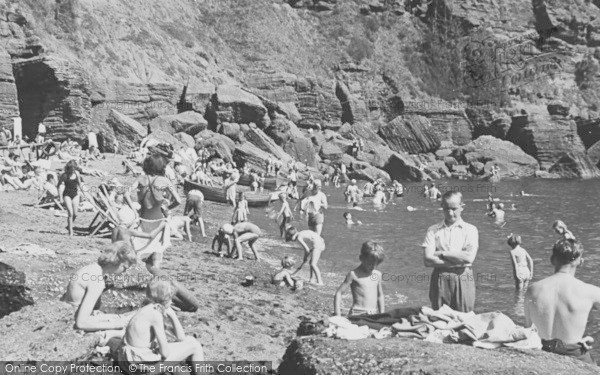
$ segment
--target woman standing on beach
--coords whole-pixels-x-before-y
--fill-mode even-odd
[[[140,176],[133,186],[133,190],[137,190],[137,195],[138,201],[141,206],[140,211],[140,225],[139,229],[144,232],[149,233],[161,225],[168,215],[170,210],[182,203],[176,189],[169,179],[165,175],[165,171],[167,164],[167,160],[162,155],[154,154],[145,159],[143,165],[144,176]],[[150,250],[153,258],[152,266],[159,268],[164,250],[170,246],[170,239],[169,226],[166,226],[162,236],[157,236],[150,245],[144,246],[145,249]]]
[[[60,177],[57,186],[59,192],[59,196],[62,196],[68,213],[68,227],[69,236],[73,236],[73,224],[77,215],[77,211],[80,201],[79,192],[81,188],[82,182],[81,176],[79,175],[77,163],[73,160],[71,160],[65,165],[64,172]]]

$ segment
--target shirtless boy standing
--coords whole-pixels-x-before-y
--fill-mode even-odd
[[[594,341],[590,336],[583,338],[591,309],[600,307],[600,288],[593,285],[584,283],[575,277],[577,267],[583,263],[583,247],[578,241],[571,239],[561,239],[553,246],[551,261],[555,268],[554,274],[529,286],[525,298],[525,317],[527,326],[534,324],[537,328],[542,339],[543,350],[576,358],[590,364],[596,364],[590,355],[588,344]]]
[[[340,312],[342,292],[350,286],[353,298],[353,305],[348,315],[360,315],[382,313],[384,312],[384,297],[381,282],[381,272],[375,269],[384,259],[384,251],[382,246],[378,243],[371,241],[367,241],[362,246],[359,258],[361,263],[357,268],[349,272],[344,281],[336,291],[334,299],[334,309],[336,317],[340,315]]]

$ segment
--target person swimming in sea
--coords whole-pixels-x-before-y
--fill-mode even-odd
[[[561,235],[563,239],[568,240],[575,240],[575,237],[572,232],[568,230],[567,226],[564,222],[560,220],[556,220],[553,224],[552,228],[554,229],[555,233]]]

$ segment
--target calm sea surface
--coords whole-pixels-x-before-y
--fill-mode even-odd
[[[586,282],[600,286],[600,204],[598,200],[598,181],[524,179],[496,183],[449,180],[442,182],[441,192],[451,189],[463,192],[465,207],[462,218],[479,229],[479,251],[473,268],[477,283],[476,312],[499,310],[511,317],[518,324],[524,324],[522,295],[516,293],[506,238],[510,233],[521,234],[524,247],[534,259],[534,282],[553,273],[550,259],[552,244],[558,239],[551,227],[554,220],[561,218],[584,245],[584,264],[576,275]],[[343,189],[325,188],[330,207],[327,211],[323,233],[328,249],[322,255],[321,268],[326,286],[324,290],[334,292],[342,276],[359,264],[358,257],[360,245],[369,238],[381,242],[386,250],[386,258],[379,268],[383,274],[383,284],[387,307],[429,305],[428,294],[430,269],[424,267],[421,244],[429,226],[442,220],[443,216],[439,203],[422,197],[422,184],[406,183],[404,197],[395,199],[385,207],[376,209],[368,198],[361,204],[365,212],[349,210],[343,198]],[[507,223],[501,228],[485,215],[488,191],[505,203]],[[254,209],[250,219],[273,236],[278,232],[275,222],[262,210]],[[595,337],[598,349],[600,344],[600,313],[593,312],[586,333]],[[352,212],[354,219],[362,221],[362,225],[347,227],[341,215],[346,211]],[[301,259],[302,252],[286,246],[273,255],[295,254],[297,259]],[[300,229],[307,229],[306,220],[296,213],[295,225]],[[346,296],[344,305],[348,308],[352,298]],[[515,212],[508,209],[513,202],[516,206]],[[532,196],[519,196],[521,190]],[[409,212],[408,205],[417,210]],[[594,350],[598,359],[600,351]],[[276,203],[274,209],[281,206]]]

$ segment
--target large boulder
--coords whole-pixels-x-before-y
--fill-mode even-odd
[[[246,140],[253,144],[260,149],[272,155],[277,159],[281,160],[285,165],[291,158],[277,143],[254,124],[252,123],[247,126],[243,125],[244,136]]]
[[[496,112],[493,108],[481,106],[483,107],[469,107],[465,109],[465,112],[470,121],[473,125],[473,139],[483,135],[490,135],[500,139],[505,139],[506,136],[511,126],[511,118],[506,114]]]
[[[369,124],[361,123],[352,124],[345,124],[340,128],[339,133],[347,139],[359,138],[363,138],[364,147],[363,151],[359,152],[357,156],[357,160],[366,162],[375,167],[385,170],[390,176],[393,179],[420,181],[425,178],[425,174],[417,167],[412,159],[407,154],[395,152],[390,149],[385,142]]]
[[[540,162],[543,169],[548,169],[561,158],[564,154],[572,151],[582,153],[586,152],[584,146],[578,134],[575,121],[561,116],[552,116],[537,114],[523,115],[513,116],[511,127],[507,135],[506,139],[521,147],[525,152],[534,157]]]
[[[493,162],[508,166],[506,169],[501,168],[500,174],[509,177],[513,177],[534,176],[535,171],[539,169],[537,160],[524,152],[521,148],[510,142],[506,141],[490,136],[481,136],[464,147],[467,152],[464,154],[464,158],[468,164],[474,165],[474,163],[479,162],[485,164],[489,162]],[[477,171],[480,164],[476,164]]]
[[[340,161],[344,163],[348,168],[348,177],[352,179],[368,181],[372,182],[380,178],[387,182],[391,181],[390,175],[386,172],[378,168],[374,167],[368,163],[359,161],[355,159],[349,155],[343,155]]]
[[[241,125],[236,123],[232,123],[224,122],[226,123],[222,123],[221,129],[221,133],[229,138],[235,142],[244,142],[245,140],[244,133],[242,132]]]
[[[257,96],[246,91],[239,87],[231,85],[220,85],[217,88],[207,112],[207,117],[211,130],[217,129],[221,123],[226,122],[244,124],[254,123],[263,128],[269,125],[270,120],[267,114],[267,109],[262,102]]]
[[[199,113],[192,111],[187,111],[174,115],[163,115],[157,117],[150,122],[150,127],[152,131],[161,130],[171,133],[185,132],[192,136],[207,128],[208,123],[204,117]]]
[[[186,147],[187,146],[183,143],[176,137],[172,134],[168,133],[164,131],[158,130],[148,135],[148,139],[153,139],[161,143],[167,143],[172,145],[175,151],[182,147]]]
[[[557,174],[564,178],[596,178],[600,177],[600,171],[596,165],[586,154],[578,152],[569,152],[562,156],[549,170],[549,172]]]
[[[368,111],[366,103],[351,92],[347,85],[344,82],[337,80],[335,89],[336,95],[341,104],[342,110],[342,115],[341,119],[342,123],[348,123],[352,124],[356,122],[362,122],[367,120],[368,116]]]
[[[26,285],[26,277],[24,273],[7,264],[0,262],[0,318],[1,318],[26,306],[34,304],[34,301],[30,294],[29,288]]]
[[[442,143],[447,142],[457,146],[461,146],[470,142],[473,138],[473,126],[466,115],[464,109],[454,107],[448,103],[441,101],[435,101],[431,100],[426,106],[408,106],[403,113],[406,115],[420,115],[426,117],[430,122],[432,131]]]
[[[106,121],[108,125],[112,128],[116,138],[119,143],[121,148],[125,150],[132,150],[137,148],[143,138],[147,136],[147,129],[137,121],[113,109],[112,108]]]
[[[196,147],[195,145],[196,150],[203,148],[211,149],[215,151],[220,158],[228,162],[233,161],[233,152],[235,149],[235,144],[232,140],[225,136],[221,134],[216,133],[209,130],[205,130],[195,135]]]
[[[590,160],[594,165],[599,166],[600,164],[600,141],[598,141],[590,147],[587,151],[587,155]]]
[[[577,360],[539,350],[520,350],[504,348],[485,350],[466,345],[454,344],[443,344],[408,338],[397,337],[382,339],[343,340],[316,336],[298,337],[291,342],[283,356],[283,360],[278,369],[279,374],[307,375],[338,374],[434,374],[454,375],[492,373],[499,375],[506,375],[518,373],[529,374],[550,373],[564,375],[577,374],[590,375],[599,373],[597,367]]]
[[[303,135],[298,129],[293,122],[283,117],[277,117],[271,122],[270,126],[265,129],[265,133],[271,137],[278,145],[282,146],[289,140],[293,132],[297,135]]]
[[[188,85],[186,95],[186,102],[189,103],[189,110],[204,114],[213,94],[215,93],[215,85],[209,82],[200,81],[193,78]]]
[[[344,153],[341,148],[331,141],[322,144],[320,149],[319,154],[321,158],[333,161],[337,161],[341,158]]]
[[[194,138],[190,135],[186,133],[182,132],[181,132],[174,134],[174,137],[187,147],[192,148],[195,146],[196,142]]]
[[[436,151],[440,147],[440,142],[437,136],[433,131],[430,123],[427,118],[417,115],[398,116],[386,125],[381,127],[379,131],[380,136],[384,139],[392,150],[398,152],[406,152],[410,154],[416,154]]]
[[[335,82],[321,82],[310,79],[304,79],[297,82],[296,87],[298,99],[297,107],[302,119],[296,123],[302,128],[326,128],[328,123],[335,124],[339,124],[342,114],[342,108],[339,100],[335,94],[333,89]]]
[[[266,171],[266,163],[271,154],[260,149],[260,148],[248,141],[242,143],[236,144],[236,147],[233,153],[233,158],[239,167],[245,165],[252,169],[259,171]]]

